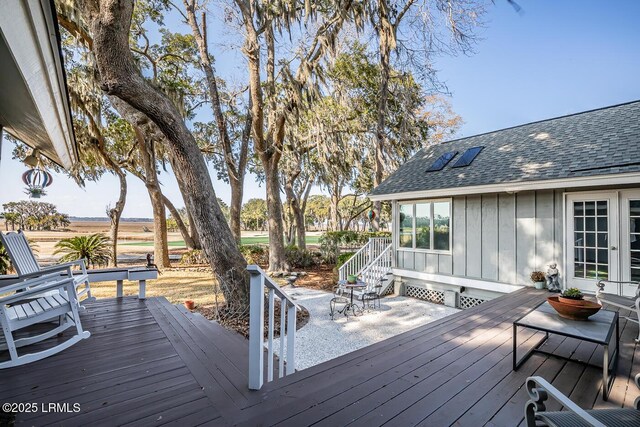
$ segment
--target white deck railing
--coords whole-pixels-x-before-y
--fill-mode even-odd
[[[361,275],[364,269],[368,267],[386,248],[390,247],[391,239],[390,237],[376,237],[371,239],[344,264],[339,269],[339,280],[346,280],[349,275]]]
[[[272,381],[274,372],[274,333],[275,325],[274,320],[275,302],[276,296],[280,303],[280,337],[279,366],[278,372],[280,378],[295,372],[296,312],[299,306],[257,265],[250,265],[246,268],[250,274],[250,319],[249,342],[249,389],[258,390],[262,387],[264,380],[264,348],[265,286],[267,290],[268,311],[267,350],[267,381]],[[285,355],[285,339],[286,341],[286,358]]]

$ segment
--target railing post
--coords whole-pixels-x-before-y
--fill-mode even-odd
[[[295,361],[295,349],[296,327],[296,322],[297,318],[296,313],[296,307],[292,305],[289,305],[287,311],[288,311],[287,328],[287,357],[286,374],[288,375],[294,373],[296,364]]]
[[[258,266],[250,264],[247,268],[250,274],[250,317],[249,340],[249,389],[254,390],[260,390],[263,384],[263,348],[264,326],[264,278]]]

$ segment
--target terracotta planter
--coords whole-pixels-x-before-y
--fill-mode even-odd
[[[582,300],[583,305],[576,305],[566,304],[558,300],[561,298],[557,296],[547,297],[547,300],[551,306],[555,309],[559,316],[573,320],[586,320],[591,316],[598,312],[602,307],[600,304],[586,300]]]
[[[195,302],[192,300],[187,300],[184,302],[184,306],[189,310],[193,310],[195,306]]]
[[[584,306],[584,305],[589,302],[583,299],[577,300],[578,299],[567,298],[560,296],[558,296],[558,301],[559,301],[564,304],[568,305],[577,306]]]

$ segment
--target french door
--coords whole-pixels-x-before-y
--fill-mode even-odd
[[[619,228],[620,222],[618,192],[599,192],[597,193],[577,193],[567,195],[566,214],[566,287],[576,287],[585,292],[596,293],[598,280],[619,280],[620,253],[619,246]]]
[[[621,220],[621,237],[620,241],[621,251],[621,269],[620,280],[625,281],[633,281],[640,282],[640,190],[625,190],[620,192]],[[625,295],[631,296],[635,294],[636,287],[631,285],[625,285],[622,290]]]

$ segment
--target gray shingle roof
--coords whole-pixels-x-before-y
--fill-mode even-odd
[[[546,180],[636,172],[640,172],[640,100],[628,103],[551,119],[455,140],[428,147],[421,150],[380,185],[372,191],[370,195],[389,195],[406,192],[436,190],[481,185]],[[451,168],[467,149],[476,146],[485,147],[469,167]],[[424,172],[440,155],[449,151],[458,151],[457,155],[442,171]]]

